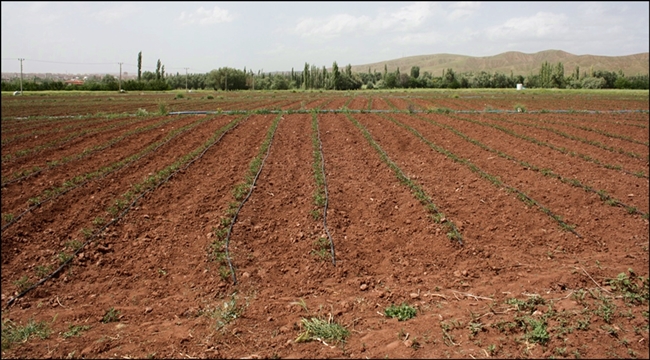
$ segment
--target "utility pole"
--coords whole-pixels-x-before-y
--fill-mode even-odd
[[[123,62],[120,62],[118,63],[120,67],[119,84],[119,91],[121,94],[122,90],[121,88],[122,72],[122,66]]]
[[[20,69],[21,73],[20,74],[20,93],[22,96],[23,92],[22,82],[23,78],[23,66],[22,62],[26,59],[22,58],[17,59],[20,61]]]
[[[186,92],[188,92],[188,69],[190,68],[186,67],[184,68],[186,71]]]

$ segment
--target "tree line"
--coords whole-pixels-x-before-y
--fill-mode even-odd
[[[383,71],[353,72],[350,64],[341,69],[335,61],[329,70],[324,66],[320,67],[306,63],[301,71],[268,73],[224,67],[206,73],[178,74],[166,74],[164,64],[158,59],[155,72],[147,71],[142,72],[142,52],[139,51],[137,79],[131,79],[120,82],[114,75],[94,76],[86,79],[82,85],[67,84],[62,81],[34,78],[23,82],[23,89],[27,91],[50,90],[101,90],[116,91],[120,89],[127,91],[170,90],[175,89],[208,89],[228,91],[233,90],[288,90],[292,89],[315,90],[397,89],[404,88],[515,88],[518,83],[528,88],[591,89],[649,89],[649,75],[638,75],[626,76],[621,70],[617,72],[590,69],[583,72],[578,66],[567,74],[562,63],[552,64],[546,62],[542,64],[538,73],[531,73],[526,76],[485,71],[457,73],[452,68],[444,69],[438,77],[427,71],[421,72],[419,66],[414,66],[407,72],[401,72],[399,67],[389,73],[386,64]],[[2,91],[14,91],[20,89],[19,79],[13,79],[8,81],[2,80]]]

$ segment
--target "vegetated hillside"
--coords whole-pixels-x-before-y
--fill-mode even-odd
[[[435,76],[441,75],[444,69],[451,68],[458,73],[483,71],[504,73],[508,74],[512,71],[515,75],[526,75],[539,72],[542,63],[546,61],[552,64],[563,62],[566,73],[572,71],[579,65],[581,73],[593,70],[622,71],[627,75],[644,75],[649,73],[649,52],[622,56],[575,55],[561,50],[547,50],[531,54],[513,51],[492,56],[478,57],[450,54],[440,54],[413,56],[376,63],[352,66],[352,72],[367,72],[369,67],[373,71],[383,72],[386,64],[389,72],[399,67],[401,72],[408,72],[414,66],[419,66],[421,73],[425,71],[431,72]]]

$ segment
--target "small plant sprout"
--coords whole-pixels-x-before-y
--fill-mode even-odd
[[[388,317],[392,318],[396,318],[400,321],[405,321],[413,318],[417,315],[417,310],[413,307],[412,307],[405,303],[401,304],[403,305],[398,306],[392,305],[385,309],[384,313]]]
[[[112,307],[111,308],[107,310],[103,317],[101,321],[102,323],[106,323],[115,322],[119,320],[120,311],[115,309],[116,308]]]

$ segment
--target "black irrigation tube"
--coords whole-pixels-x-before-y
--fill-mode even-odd
[[[20,214],[15,217],[1,228],[0,231],[1,233],[11,225],[15,223],[26,214],[37,208],[43,204],[65,194],[70,191],[84,185],[89,182],[101,179],[112,173],[120,170],[130,165],[134,162],[151,153],[154,152],[162,146],[166,144],[177,136],[194,127],[192,126],[188,126],[188,128],[179,132],[165,141],[160,143],[159,145],[152,149],[146,152],[141,158],[135,159],[120,166],[104,174],[97,178],[92,179],[88,179],[69,188],[63,191],[55,196],[50,197],[41,201],[40,200],[35,204],[31,206]],[[195,126],[197,126],[202,122],[197,122]]]
[[[259,168],[250,186],[249,192],[246,196],[241,202],[238,208],[234,214],[229,226],[225,241],[225,252],[226,258],[233,280],[233,285],[237,285],[237,280],[234,268],[230,257],[229,248],[230,236],[238,215],[242,208],[245,203],[251,195],[255,187],[255,184],[263,168],[265,162],[270,153],[272,143],[275,133],[277,129],[277,125],[282,118],[282,113],[280,113],[276,121],[275,126],[271,135],[266,154],[262,160]]]
[[[177,173],[188,168],[193,163],[204,155],[210,148],[221,140],[226,133],[235,128],[242,122],[238,120],[235,125],[225,131],[213,142],[209,145],[196,157],[169,175],[163,180],[158,183],[155,187],[147,189],[142,192],[116,217],[103,226],[91,236],[72,255],[72,256],[51,273],[14,297],[9,299],[5,307],[6,309],[13,304],[17,299],[22,297],[30,291],[55,276],[69,264],[79,253],[108,227],[123,218],[130,209],[136,204],[138,200],[145,196],[147,193],[152,192],[168,181]]]
[[[444,148],[435,144],[427,139],[411,126],[404,124],[389,116],[389,120],[399,126],[403,127],[411,132],[436,151],[448,157],[453,161],[466,165],[471,171],[476,173],[481,177],[486,179],[499,188],[503,187],[509,192],[516,193],[518,198],[525,203],[537,206],[541,211],[559,223],[562,228],[571,232],[579,238],[583,237],[577,232],[576,232],[573,225],[570,225],[563,221],[560,216],[552,213],[551,210],[543,206],[538,202],[516,188],[505,184],[491,175],[482,170],[468,160],[459,158],[455,154]]]
[[[393,105],[394,110],[362,109],[321,109],[321,107],[314,109],[284,110],[272,109],[244,110],[199,110],[179,111],[169,112],[168,115],[182,115],[221,114],[278,114],[285,113],[289,114],[296,113],[306,114],[315,111],[319,113],[442,113],[469,114],[492,113],[496,114],[505,113],[519,113],[518,111],[512,110],[486,110],[482,111],[476,110],[456,110],[445,108],[436,108],[429,110],[400,110]],[[605,111],[583,110],[542,110],[538,111],[526,111],[527,114],[542,113],[577,113],[598,114],[635,113],[648,113],[648,110],[609,110]]]
[[[320,134],[317,117],[316,113],[313,113],[314,121],[316,129],[319,144],[319,148],[321,163],[321,171],[323,178],[323,185],[325,196],[325,201],[323,209],[323,223],[324,229],[329,239],[333,265],[336,266],[335,249],[333,241],[331,235],[327,226],[327,212],[329,200],[328,193],[326,178],[325,165],[321,139]]]
[[[152,130],[165,125],[175,120],[167,119],[145,127],[141,127],[134,130],[130,133],[126,133],[110,140],[106,143],[90,149],[76,156],[62,159],[57,161],[57,163],[53,165],[47,163],[45,167],[26,174],[6,181],[1,184],[2,188],[8,185],[25,179],[60,165],[64,165],[72,161],[80,160],[98,151],[100,151],[112,146],[130,136],[146,131]]]

